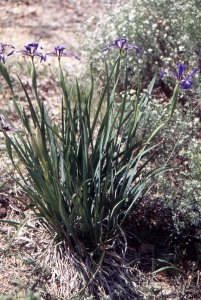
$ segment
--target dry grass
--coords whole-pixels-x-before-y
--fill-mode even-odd
[[[43,299],[48,299],[48,294],[52,297],[58,297],[66,299],[77,291],[78,291],[81,284],[81,280],[70,256],[68,253],[63,254],[60,246],[56,244],[53,236],[46,229],[42,228],[38,220],[35,220],[31,213],[23,211],[22,207],[19,207],[15,201],[9,201],[9,207],[10,213],[6,219],[22,223],[15,228],[8,224],[3,226],[1,230],[1,239],[0,258],[1,262],[0,269],[0,289],[2,294],[6,295],[11,291],[15,293],[22,292],[26,293],[30,290],[37,290],[41,295]],[[22,225],[25,213],[26,215],[27,222]],[[27,226],[31,226],[33,228],[28,228]]]
[[[192,248],[190,259],[184,252],[185,247],[180,248],[170,234],[172,227],[171,212],[166,209],[162,209],[160,201],[145,201],[139,205],[138,211],[133,214],[126,225],[127,231],[121,230],[121,234],[104,248],[105,255],[101,268],[94,269],[89,258],[83,260],[65,246],[58,244],[53,232],[52,233],[42,226],[39,220],[35,219],[32,213],[16,200],[6,194],[13,194],[26,199],[25,195],[17,188],[12,180],[8,179],[7,183],[1,191],[0,199],[2,218],[6,221],[11,220],[19,224],[13,227],[8,223],[2,223],[0,238],[0,292],[6,296],[9,292],[17,293],[21,292],[25,293],[31,290],[39,292],[42,299],[69,299],[79,292],[83,293],[83,300],[93,295],[98,299],[200,299],[200,261],[196,261],[195,252]]]

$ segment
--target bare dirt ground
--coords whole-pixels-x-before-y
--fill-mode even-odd
[[[19,1],[11,0],[10,1],[2,0],[0,9],[1,17],[1,28],[0,39],[5,42],[13,44],[18,47],[31,41],[37,41],[46,46],[51,46],[55,44],[64,44],[69,47],[75,47],[79,45],[79,41],[84,38],[82,28],[85,22],[90,16],[100,14],[98,13],[103,13],[106,7],[111,1],[107,0],[98,1],[92,0],[87,1],[63,0],[48,0],[44,1],[36,0]]]
[[[25,0],[21,1],[13,0],[1,0],[0,13],[1,17],[0,24],[0,42],[14,45],[16,49],[23,49],[23,46],[31,42],[37,42],[41,44],[46,52],[52,51],[54,46],[61,45],[66,47],[67,52],[74,51],[79,55],[80,53],[80,44],[84,37],[84,26],[86,21],[89,17],[98,15],[104,13],[108,4],[115,3],[115,0],[91,0],[87,1],[81,0],[48,0],[44,1],[36,0]],[[72,66],[72,61],[68,64]],[[74,64],[78,63],[75,59]]]

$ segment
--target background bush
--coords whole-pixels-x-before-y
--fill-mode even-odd
[[[86,31],[86,36],[82,46],[86,59],[90,58],[94,63],[99,73],[102,70],[104,57],[100,52],[106,45],[113,42],[115,38],[119,37],[126,36],[129,43],[135,43],[147,52],[142,56],[135,53],[135,51],[130,52],[123,64],[128,68],[130,81],[134,83],[140,69],[145,80],[150,80],[156,70],[168,67],[175,67],[179,62],[188,63],[191,67],[200,66],[200,56],[201,42],[200,38],[201,32],[201,2],[196,0],[188,1],[189,0],[178,1],[168,0],[154,1],[145,0],[127,1],[123,0],[118,2],[115,6],[108,9],[108,14],[103,16],[100,20],[89,19]],[[116,56],[115,51],[109,50],[105,55],[110,57],[112,64]],[[96,30],[91,30],[93,21],[97,22]]]
[[[161,143],[161,150],[156,159],[156,164],[162,161],[169,163],[176,168],[174,171],[158,178],[155,184],[155,194],[160,197],[162,203],[170,208],[172,212],[172,216],[176,231],[183,234],[193,234],[200,238],[201,236],[201,180],[201,169],[200,144],[199,131],[200,123],[199,118],[197,118],[193,115],[192,111],[188,111],[185,115],[180,112],[182,111],[176,110],[173,118],[171,126],[164,131],[163,140]]]

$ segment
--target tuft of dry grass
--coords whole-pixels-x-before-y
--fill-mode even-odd
[[[61,250],[61,245],[58,245],[55,239],[54,234],[49,232],[41,226],[40,221],[38,220],[17,201],[1,193],[1,204],[6,211],[6,215],[3,219],[5,223],[2,223],[0,241],[0,290],[2,294],[6,295],[10,292],[17,293],[21,292],[26,293],[30,290],[34,291],[37,290],[41,295],[42,299],[47,299],[47,294],[57,297],[63,297],[66,299],[78,290],[81,283],[78,272],[73,264],[73,260],[70,257],[69,253]],[[19,197],[20,192],[17,192]]]

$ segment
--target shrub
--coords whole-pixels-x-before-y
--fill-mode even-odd
[[[162,199],[171,207],[174,217],[173,217],[176,229],[179,233],[189,235],[193,235],[201,239],[201,179],[200,166],[201,168],[200,146],[199,139],[196,137],[197,135],[198,126],[195,124],[196,120],[190,121],[195,123],[194,128],[191,128],[191,124],[188,123],[183,125],[183,134],[180,138],[178,142],[180,143],[177,148],[177,155],[178,161],[183,162],[179,167],[179,171],[174,173],[174,180],[170,180],[165,182],[161,179],[158,183],[158,186],[161,191]]]
[[[114,36],[126,36],[128,41],[136,44],[145,51],[143,58],[133,52],[124,61],[124,66],[129,70],[129,82],[135,84],[137,75],[140,70],[144,79],[144,83],[152,78],[154,73],[161,68],[168,68],[173,69],[180,61],[189,64],[194,67],[200,65],[200,50],[201,14],[200,16],[201,5],[200,1],[194,0],[190,1],[186,0],[181,1],[165,0],[157,1],[137,0],[123,1],[117,1],[117,4],[108,8],[108,14],[104,14],[100,20],[89,18],[86,30],[86,36],[82,45],[84,54],[88,62],[88,58],[93,61],[99,74],[104,66],[104,60],[100,52],[103,48],[105,44],[112,43]],[[111,50],[107,55],[107,60],[110,59],[113,65],[115,59],[115,55]],[[91,30],[91,25],[95,20],[97,23],[96,29]]]
[[[163,130],[163,134],[159,137],[158,142],[160,142],[160,149],[155,157],[155,164],[158,165],[162,163],[175,167],[174,171],[159,176],[155,182],[154,186],[147,197],[153,198],[153,194],[160,198],[162,205],[167,206],[171,209],[176,232],[182,235],[194,235],[200,238],[201,234],[200,227],[201,229],[201,218],[200,194],[201,190],[200,179],[200,149],[199,134],[200,130],[199,109],[199,105],[195,99],[194,103],[191,99],[191,103],[185,101],[186,103],[175,110],[170,125]],[[153,127],[157,114],[161,114],[164,107],[164,99],[155,99],[153,98],[151,102],[153,109],[150,115],[150,126]]]

